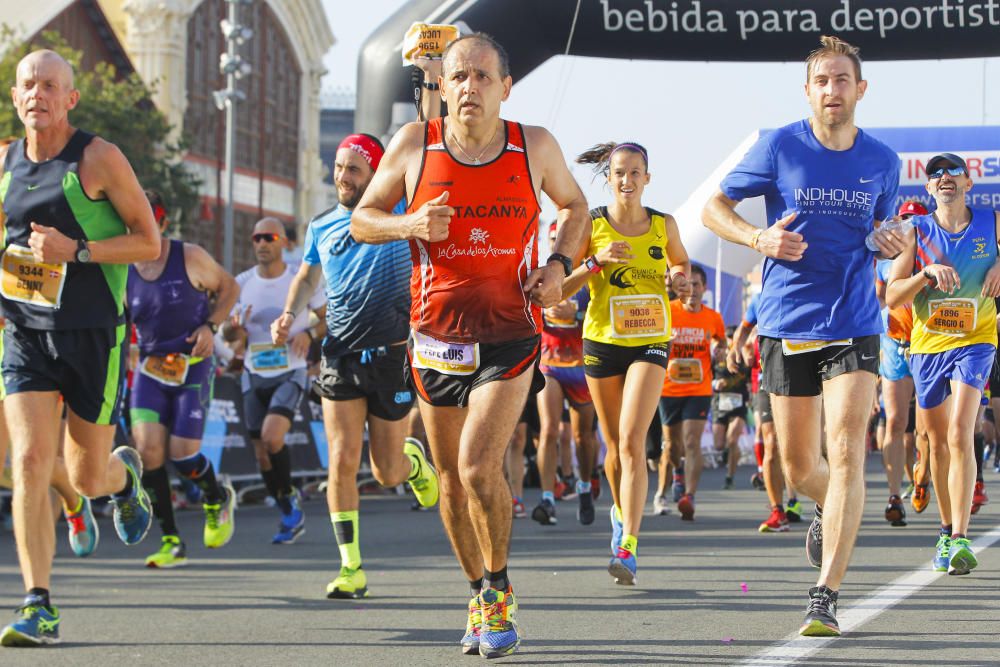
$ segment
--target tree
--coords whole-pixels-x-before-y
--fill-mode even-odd
[[[32,50],[48,48],[60,53],[75,69],[75,86],[81,93],[80,103],[69,115],[74,126],[84,128],[117,145],[128,159],[143,187],[159,191],[170,205],[169,217],[179,231],[186,223],[195,223],[198,211],[200,180],[188,171],[181,160],[185,149],[183,142],[170,141],[171,125],[152,103],[152,90],[134,73],[121,78],[113,65],[103,62],[91,70],[81,68],[82,51],[72,49],[59,33],[49,30],[29,42],[19,38],[16,32],[5,24],[0,25],[0,86],[6,90],[15,83],[17,63]],[[23,136],[23,127],[8,96],[7,102],[0,105],[0,137]]]

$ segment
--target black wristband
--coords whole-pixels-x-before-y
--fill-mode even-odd
[[[546,261],[546,265],[555,261],[560,263],[563,268],[565,276],[570,276],[573,270],[572,261],[569,257],[559,253],[552,253]]]
[[[930,286],[933,287],[937,285],[937,279],[933,275],[928,273],[926,268],[922,273],[925,279],[930,280]]]
[[[434,91],[439,90],[439,84],[435,82],[430,83],[425,81],[421,83],[422,88],[430,91]]]
[[[209,320],[203,324],[208,327],[213,335],[217,333],[219,329],[219,325]]]

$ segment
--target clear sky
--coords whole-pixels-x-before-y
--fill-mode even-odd
[[[649,148],[652,180],[646,195],[647,204],[669,211],[679,205],[745,137],[756,129],[781,126],[810,114],[803,92],[804,66],[800,63],[746,63],[660,62],[555,57],[517,83],[503,111],[505,117],[549,128],[555,135],[569,159],[596,142],[635,140]],[[864,77],[869,80],[868,94],[858,105],[857,122],[863,127],[967,125],[1000,124],[1000,58],[987,59],[864,63]],[[359,47],[367,36],[406,0],[323,0],[337,42],[324,60],[330,72],[323,85],[354,87]],[[608,197],[600,182],[594,182],[586,169],[573,168],[592,205],[603,203]]]

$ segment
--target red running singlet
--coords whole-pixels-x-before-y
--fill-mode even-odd
[[[530,175],[523,130],[519,123],[504,121],[505,147],[496,159],[480,165],[461,164],[451,155],[443,140],[443,118],[435,118],[426,124],[422,164],[408,212],[417,211],[424,203],[449,191],[448,205],[456,210],[449,226],[448,238],[439,242],[411,240],[412,273],[411,280],[411,329],[443,341],[458,343],[478,342],[494,343],[528,338],[540,334],[542,319],[539,307],[533,306],[523,288],[527,275],[537,266],[539,206]]]

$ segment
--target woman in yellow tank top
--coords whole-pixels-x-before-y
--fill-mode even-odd
[[[657,405],[665,377],[671,333],[667,286],[682,296],[691,291],[687,280],[690,264],[673,217],[643,206],[641,196],[650,179],[647,150],[635,143],[608,143],[595,146],[577,158],[577,163],[594,165],[597,172],[605,175],[614,197],[610,205],[593,210],[588,247],[582,248],[576,260],[586,260],[564,282],[564,299],[589,282],[591,297],[584,323],[584,369],[608,450],[604,466],[614,500],[611,511],[612,557],[607,570],[619,585],[635,585],[637,541],[648,485],[645,458],[645,437]]]

